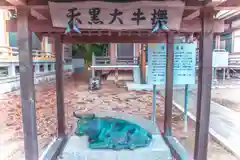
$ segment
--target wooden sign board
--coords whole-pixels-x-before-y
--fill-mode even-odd
[[[163,21],[167,25],[169,29],[174,30],[179,30],[181,26],[182,17],[184,9],[185,4],[180,1],[170,1],[167,6],[164,2],[145,1],[124,3],[115,3],[92,1],[80,2],[63,3],[49,2],[49,6],[51,15],[52,22],[54,27],[66,28],[67,24],[74,22],[81,29],[110,29],[114,30],[141,29],[152,29],[153,25],[156,21]]]

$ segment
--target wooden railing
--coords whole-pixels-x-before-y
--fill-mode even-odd
[[[123,56],[115,58],[108,56],[93,56],[92,59],[92,65],[137,65],[139,62],[138,57],[127,56]]]
[[[0,57],[5,57],[3,58],[12,57],[17,57],[19,54],[19,49],[16,47],[0,46]],[[37,57],[41,58],[40,57],[44,58],[42,57],[51,58],[55,58],[55,56],[50,52],[43,52],[39,50],[32,50],[32,52],[33,58]]]
[[[92,65],[110,65],[135,65],[139,64],[139,57],[124,56],[115,58],[108,56],[93,56],[92,59]],[[229,62],[229,67],[235,67],[240,68],[240,53],[230,53],[228,58]],[[198,57],[196,57],[196,61],[197,61],[196,65],[198,66]]]
[[[240,53],[231,53],[233,54],[229,54],[229,66],[239,66],[240,69]]]

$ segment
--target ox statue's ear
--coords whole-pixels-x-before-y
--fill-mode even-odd
[[[73,116],[79,119],[87,119],[85,120],[90,119],[94,119],[96,117],[95,114],[83,114],[75,112],[73,112]]]

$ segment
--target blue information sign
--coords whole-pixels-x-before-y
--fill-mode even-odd
[[[164,84],[165,82],[165,76],[166,68],[165,70],[166,62],[166,45],[164,44],[149,44],[148,47],[148,82],[151,84]]]
[[[180,43],[178,44],[174,44],[174,66],[173,73],[174,75],[173,80],[174,84],[195,84],[195,76],[196,72],[195,68],[196,62],[196,48],[195,44],[187,43]],[[150,84],[154,84],[158,85],[161,84],[165,84],[166,66],[166,44],[161,44],[158,43],[154,44],[149,44],[148,47],[148,81]]]

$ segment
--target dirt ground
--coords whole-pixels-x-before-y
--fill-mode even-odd
[[[212,101],[213,101],[222,105],[239,113],[240,113],[240,97],[239,99],[240,94],[240,90],[239,88],[233,89],[234,88],[229,89],[231,88],[228,88],[224,89],[212,89]]]
[[[71,79],[67,79],[64,84],[66,120],[67,132],[70,132],[75,122],[72,115],[73,111],[76,111],[84,113],[90,112],[93,110],[112,110],[141,116],[149,119],[151,117],[152,107],[152,94],[149,92],[142,92],[126,91],[125,89],[117,87],[113,84],[109,82],[104,84],[101,90],[92,92],[88,92],[87,85],[80,82],[76,82]],[[24,154],[22,126],[21,117],[21,112],[19,91],[6,94],[0,96],[0,160],[17,160],[22,159]],[[40,152],[43,147],[47,145],[54,136],[56,136],[56,100],[55,83],[45,84],[36,86],[36,98],[38,139]],[[189,128],[188,133],[183,133],[183,128],[182,113],[174,107],[173,110],[173,133],[180,141],[188,151],[191,157],[193,154],[195,131],[195,124],[191,121],[189,121]],[[211,160],[236,160],[236,158],[229,153],[225,149],[210,138],[209,140],[208,159]],[[163,125],[164,113],[164,101],[161,97],[157,97],[157,123],[161,129]]]

